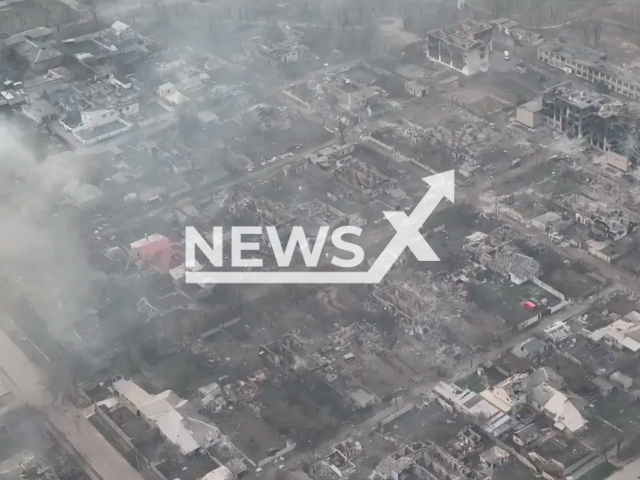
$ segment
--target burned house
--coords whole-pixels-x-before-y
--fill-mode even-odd
[[[475,20],[467,19],[447,27],[427,32],[426,54],[429,59],[447,66],[465,75],[471,75],[489,70],[489,53],[492,48],[492,41],[493,27]]]
[[[295,208],[301,215],[320,226],[327,226],[332,230],[347,223],[348,219],[347,215],[343,212],[336,208],[317,199],[313,200],[314,201],[302,203]]]
[[[265,227],[275,227],[278,234],[282,239],[290,233],[296,218],[282,204],[275,202],[263,197],[258,199],[251,197],[247,197],[229,206],[230,213],[237,218],[249,222],[250,224]],[[266,231],[262,233],[266,236]]]
[[[383,460],[377,467],[371,477],[375,480],[397,480],[405,478],[419,478],[427,480],[480,480],[486,478],[482,474],[464,465],[442,448],[428,440],[424,443],[420,442],[404,446]]]
[[[561,40],[553,40],[538,46],[538,60],[552,66],[590,82],[602,84],[611,91],[617,93],[633,100],[640,100],[640,82],[637,78],[637,74],[630,70],[613,64],[607,61],[607,54],[583,45],[567,43]]]
[[[259,348],[259,354],[266,365],[272,367],[282,370],[287,376],[300,378],[305,375],[322,369],[328,361],[322,357],[312,358],[308,351],[303,341],[297,336],[295,332],[291,332],[268,344],[264,345]]]
[[[482,265],[510,279],[514,284],[519,285],[527,281],[538,277],[541,273],[541,267],[540,263],[528,256],[518,252],[510,245],[506,243],[495,243],[495,239],[490,235],[481,232],[477,232],[465,238],[464,250],[469,253]]]
[[[509,37],[522,44],[529,45],[538,45],[544,41],[544,37],[540,33],[529,30],[523,27],[515,21],[505,18],[500,18],[491,21],[491,24],[501,33]]]
[[[380,399],[376,396],[365,390],[355,378],[336,370],[325,356],[318,352],[312,352],[308,349],[307,344],[298,337],[297,331],[293,331],[268,344],[259,347],[259,354],[266,367],[280,370],[288,377],[304,383],[307,387],[312,389],[321,388],[328,392],[346,407],[355,410],[367,408],[380,403]]]
[[[629,137],[630,111],[629,105],[606,95],[574,89],[572,82],[568,81],[548,89],[543,93],[542,102],[543,123],[572,137],[585,138],[594,146],[602,150],[623,153],[626,141]]]
[[[615,208],[609,205],[601,203],[579,193],[575,193],[570,195],[564,199],[564,205],[574,214],[577,221],[582,224],[588,226],[596,239],[605,240],[618,241],[634,231],[637,225],[634,221],[631,220],[628,213],[624,210]]]
[[[385,310],[389,311],[394,315],[398,315],[410,322],[414,322],[420,314],[429,309],[430,305],[418,296],[396,284],[390,284],[373,292],[373,297]]]
[[[379,172],[376,168],[369,165],[364,162],[357,160],[348,164],[333,170],[333,178],[342,185],[365,199],[373,199],[394,188],[396,183],[393,180]]]

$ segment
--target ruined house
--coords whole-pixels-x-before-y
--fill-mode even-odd
[[[333,170],[333,177],[338,183],[365,199],[373,199],[395,188],[395,181],[379,172],[376,168],[369,165],[361,161],[357,160],[348,164]]]
[[[470,253],[480,264],[497,272],[506,277],[515,284],[518,285],[537,277],[541,274],[541,267],[540,263],[528,256],[516,251],[514,246],[504,243],[494,245],[495,239],[490,235],[481,232],[477,232],[465,238],[464,250]]]

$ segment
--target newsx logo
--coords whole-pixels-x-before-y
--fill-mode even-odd
[[[196,246],[215,268],[223,268],[223,228],[219,226],[213,227],[211,244],[193,227],[187,227],[185,232],[186,250],[186,282],[201,284],[235,283],[304,284],[374,284],[380,282],[406,248],[410,249],[419,261],[439,261],[438,257],[421,234],[419,230],[444,197],[454,202],[454,170],[423,178],[430,188],[409,216],[401,211],[386,211],[384,215],[397,232],[368,271],[346,271],[340,272],[312,271],[297,272],[287,271],[251,271],[211,272],[193,271],[199,265],[196,259]],[[287,244],[283,247],[276,227],[237,226],[231,228],[231,266],[238,268],[262,268],[263,260],[259,258],[244,258],[243,252],[260,251],[260,242],[246,241],[243,236],[262,235],[265,231],[278,267],[285,268],[290,266],[295,250],[299,248],[306,267],[311,269],[318,266],[329,234],[329,226],[320,227],[315,242],[311,248],[303,227],[297,226],[292,228]],[[362,247],[345,239],[349,235],[360,237],[363,229],[353,226],[341,226],[331,233],[331,242],[334,247],[346,253],[346,257],[332,255],[331,262],[334,266],[345,269],[358,267],[366,257]]]
[[[272,226],[265,227],[255,226],[236,226],[231,228],[231,266],[237,268],[263,268],[263,262],[262,258],[245,258],[242,253],[252,251],[259,251],[261,243],[253,241],[247,241],[242,237],[262,235],[265,230],[277,264],[281,268],[289,267],[295,252],[298,247],[302,255],[305,265],[309,268],[317,267],[319,263],[329,232],[329,226],[321,226],[317,234],[315,242],[311,248],[308,239],[302,226],[293,226],[285,248],[284,249],[276,227]],[[213,241],[212,245],[193,227],[187,227],[186,234],[186,253],[187,259],[195,258],[195,250],[197,246],[213,266],[217,268],[223,267],[223,227],[217,226],[213,228],[212,237]],[[352,255],[351,259],[344,259],[334,255],[330,262],[334,265],[341,268],[353,268],[361,264],[365,257],[365,253],[362,247],[343,238],[347,235],[361,236],[362,232],[361,228],[353,226],[343,226],[334,230],[331,236],[331,242],[333,246]],[[186,262],[188,268],[195,267],[195,263]]]

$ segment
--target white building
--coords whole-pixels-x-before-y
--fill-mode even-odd
[[[422,97],[427,96],[430,88],[417,81],[409,81],[404,84],[404,90],[411,95],[417,97]]]
[[[489,68],[489,53],[492,48],[492,41],[493,27],[471,19],[467,19],[447,27],[427,32],[426,53],[428,58],[436,62],[447,66],[465,75],[473,75],[480,72],[487,72]]]
[[[178,91],[176,85],[170,82],[168,82],[158,87],[157,91],[157,95],[161,98],[165,100],[174,105],[180,105],[186,103],[190,99]]]
[[[73,137],[85,146],[89,146],[122,134],[132,129],[133,125],[120,118],[115,109],[96,109],[81,112],[81,124],[69,130]],[[63,123],[63,127],[68,128]]]
[[[188,401],[180,398],[173,392],[168,390],[157,395],[151,395],[132,381],[123,379],[119,379],[113,383],[112,387],[118,395],[121,402],[133,413],[140,416],[152,425],[156,426],[164,437],[178,448],[183,455],[189,455],[213,445],[220,439],[220,431],[216,426],[208,423],[198,415]]]
[[[557,321],[544,329],[543,331],[546,337],[554,343],[559,343],[563,341],[573,335],[569,326],[566,322],[561,321]]]
[[[511,430],[513,426],[513,418],[496,407],[478,394],[467,389],[463,389],[454,384],[448,384],[440,381],[433,391],[437,398],[438,403],[444,408],[462,413],[472,418],[485,433],[495,436],[499,436]]]

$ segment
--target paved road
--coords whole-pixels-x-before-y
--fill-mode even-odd
[[[606,480],[638,480],[640,477],[640,459],[638,459],[633,462],[629,464],[621,470],[616,472]]]
[[[44,373],[30,361],[28,357],[13,342],[4,332],[0,329],[0,366],[10,378],[17,403],[27,404],[43,412],[53,426],[65,436],[67,440],[94,470],[93,480],[143,480],[142,476],[127,463],[124,459],[99,433],[83,415],[81,411],[69,404],[62,406],[55,404],[52,397],[45,389]]]

